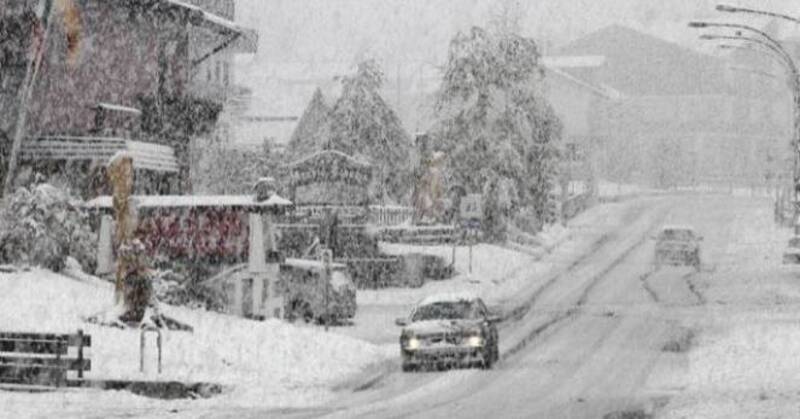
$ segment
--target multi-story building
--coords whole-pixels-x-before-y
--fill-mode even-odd
[[[229,65],[218,65],[215,57],[244,38],[252,38],[252,34],[240,28],[229,19],[192,4],[176,0],[155,0],[143,2],[86,0],[80,1],[45,2],[37,0],[9,0],[0,13],[4,28],[15,28],[16,39],[4,40],[0,77],[4,91],[0,105],[0,138],[6,151],[19,131],[23,134],[20,161],[32,169],[49,175],[70,174],[80,184],[78,188],[84,196],[95,194],[91,179],[101,179],[105,159],[122,148],[134,154],[134,165],[149,182],[137,182],[144,192],[182,192],[192,190],[188,180],[190,145],[194,138],[213,129],[225,99],[226,74],[230,73]],[[233,16],[233,0],[212,3],[229,17]],[[23,130],[18,131],[16,126],[22,114],[28,118]],[[209,68],[213,69],[214,83],[208,81]],[[27,91],[31,99],[22,102]]]
[[[561,48],[558,53],[563,56],[603,56],[603,63],[595,66],[564,68],[565,72],[598,86],[607,86],[619,92],[621,97],[594,112],[596,132],[609,140],[605,155],[598,156],[598,165],[605,176],[626,181],[647,182],[661,186],[722,180],[750,184],[763,179],[771,147],[783,140],[785,130],[773,115],[770,105],[779,93],[769,85],[748,87],[744,90],[736,84],[740,77],[724,57],[707,55],[622,26],[611,26],[590,34]],[[752,79],[753,84],[762,80]]]

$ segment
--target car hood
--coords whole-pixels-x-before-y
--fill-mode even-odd
[[[463,319],[451,320],[438,319],[434,320],[427,320],[414,322],[405,327],[405,332],[410,332],[417,335],[423,335],[441,333],[447,333],[460,332],[466,328],[473,327],[480,324],[480,320],[476,319]]]

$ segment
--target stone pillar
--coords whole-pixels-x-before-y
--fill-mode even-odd
[[[97,260],[96,275],[98,276],[111,275],[114,271],[114,258],[112,245],[113,217],[110,215],[103,215],[101,218],[98,241]]]
[[[253,281],[251,296],[252,312],[254,316],[260,316],[264,314],[262,309],[265,275],[267,268],[264,238],[264,227],[262,215],[258,213],[249,213],[249,242],[248,271]]]

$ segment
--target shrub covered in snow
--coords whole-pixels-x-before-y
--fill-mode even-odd
[[[25,188],[20,188],[12,195],[8,197],[0,211],[0,263],[36,265],[59,272],[65,265],[66,258],[71,256],[77,260],[86,271],[94,271],[96,248],[96,236],[92,233],[86,214],[77,206],[74,198],[64,191],[49,184],[44,183]]]
[[[183,306],[195,309],[203,309],[211,311],[224,312],[226,304],[225,297],[218,292],[194,281],[186,274],[172,270],[160,270],[153,272],[152,276],[154,292],[158,301],[168,304],[178,306]]]

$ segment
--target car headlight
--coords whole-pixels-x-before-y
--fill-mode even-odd
[[[415,350],[419,349],[420,345],[420,342],[418,338],[412,336],[412,337],[407,338],[404,343],[404,346],[406,350]]]
[[[473,347],[482,347],[484,344],[484,340],[482,336],[480,335],[473,335],[468,337],[467,337],[466,341],[465,339],[466,346]]]

